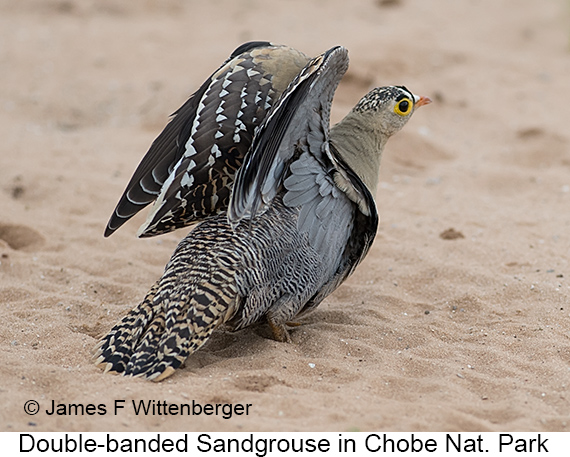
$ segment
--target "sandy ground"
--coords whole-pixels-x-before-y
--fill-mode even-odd
[[[570,103],[570,11],[568,2],[520,0],[281,1],[148,1],[2,0],[0,10],[0,430],[5,431],[296,431],[384,430],[389,431],[561,431],[570,430]],[[269,340],[263,326],[233,333],[219,332],[172,377],[160,384],[102,374],[91,362],[91,350],[97,339],[141,299],[160,273],[185,230],[142,241],[134,236],[146,214],[141,214],[107,240],[101,233],[130,175],[169,116],[240,43],[255,39],[284,43],[314,55],[340,43],[350,50],[351,68],[336,95],[333,117],[337,121],[374,85],[404,84],[416,93],[433,98],[389,144],[384,156],[377,202],[382,222],[372,251],[354,275],[292,334],[294,345]],[[252,404],[249,414],[235,417],[136,415],[130,401]],[[51,404],[95,404],[96,415],[48,415]],[[39,401],[40,413],[30,416],[23,411],[26,400]],[[114,415],[114,400],[126,400],[125,409]]]

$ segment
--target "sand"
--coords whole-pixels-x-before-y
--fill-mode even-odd
[[[3,0],[0,4],[0,398],[0,431],[561,431],[570,430],[570,103],[570,9],[567,1],[495,0],[306,1],[149,1]],[[358,271],[292,333],[293,345],[274,342],[263,326],[232,333],[220,331],[173,376],[161,384],[103,374],[91,361],[91,347],[142,297],[157,278],[185,230],[141,241],[134,234],[147,215],[141,213],[107,240],[102,237],[105,224],[134,169],[171,114],[237,46],[247,40],[272,40],[315,55],[339,43],[350,49],[351,67],[335,98],[333,121],[338,121],[373,85],[400,84],[432,99],[386,147],[377,199],[381,222],[375,244]],[[220,416],[136,415],[130,401],[251,404],[249,413],[226,419]],[[83,414],[48,414],[52,405],[83,405]],[[40,404],[38,415],[26,415],[23,404],[32,398]],[[125,408],[114,415],[114,403],[126,399]]]

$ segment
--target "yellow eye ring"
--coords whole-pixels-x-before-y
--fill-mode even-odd
[[[406,98],[404,98],[399,101],[398,101],[394,107],[394,112],[399,115],[402,116],[407,116],[411,112],[413,107],[413,103],[410,99]]]

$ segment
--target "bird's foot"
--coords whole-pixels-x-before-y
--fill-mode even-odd
[[[276,321],[268,316],[267,320],[270,327],[272,331],[274,339],[280,342],[292,343],[290,336],[285,324]]]

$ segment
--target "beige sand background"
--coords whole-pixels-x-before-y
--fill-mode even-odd
[[[570,429],[570,6],[563,0],[479,0],[235,1],[1,0],[0,13],[0,431],[224,431],[371,431],[564,431]],[[161,384],[103,374],[91,364],[91,347],[108,329],[146,294],[185,231],[141,241],[134,234],[146,215],[141,214],[107,240],[101,233],[133,170],[170,115],[241,42],[257,39],[284,43],[314,55],[340,43],[350,49],[351,67],[337,94],[333,116],[337,122],[364,93],[375,85],[404,84],[416,93],[434,98],[434,104],[420,110],[385,151],[377,201],[382,221],[373,250],[354,275],[291,335],[295,344],[281,344],[269,339],[263,327],[232,333],[220,332],[176,374]],[[113,416],[112,406],[115,399],[213,403],[252,403],[251,414],[226,420],[214,417],[136,416],[131,408]],[[49,416],[44,412],[52,403],[106,404],[107,415]],[[40,413],[26,416],[23,406],[30,399],[39,401]]]

